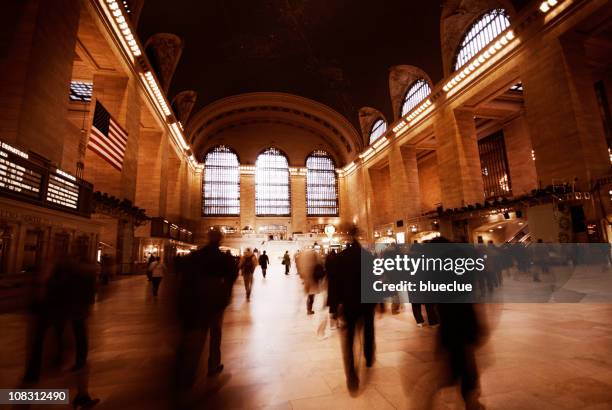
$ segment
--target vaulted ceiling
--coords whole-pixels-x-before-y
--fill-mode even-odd
[[[148,0],[144,4],[139,24],[139,34],[143,41],[158,32],[175,33],[184,40],[184,49],[169,90],[169,98],[184,90],[191,89],[198,91],[198,99],[193,112],[214,101],[236,94],[265,91],[290,93],[303,96],[325,104],[342,114],[358,129],[358,108],[368,106],[378,109],[389,119],[393,118],[388,82],[389,68],[394,65],[411,64],[424,70],[435,83],[443,77],[440,41],[440,27],[441,1],[382,0],[378,1],[342,0],[209,0],[175,0],[168,2]],[[518,9],[529,0],[514,0],[513,4]]]

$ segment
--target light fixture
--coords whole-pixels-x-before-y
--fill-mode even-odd
[[[482,64],[492,56],[505,47],[516,37],[511,29],[504,33],[500,34],[495,42],[489,47],[483,51],[470,62],[469,65],[457,74],[443,86],[443,91],[448,92],[458,84],[465,80],[470,82],[470,79],[466,80],[466,78]]]
[[[124,40],[131,52],[134,57],[138,57],[142,55],[141,49],[140,48],[132,33],[128,23],[123,13],[116,0],[106,0],[106,4],[110,12],[110,14],[114,20]],[[105,1],[100,0],[101,4]]]
[[[545,14],[549,12],[552,8],[556,6],[559,2],[558,0],[545,0],[540,4],[539,9],[541,12]]]

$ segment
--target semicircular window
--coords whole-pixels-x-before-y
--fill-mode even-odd
[[[465,34],[456,53],[453,65],[455,72],[464,65],[478,53],[486,47],[489,43],[510,26],[510,21],[507,12],[503,9],[494,9],[485,13],[476,20]]]
[[[369,144],[371,144],[376,140],[379,138],[386,132],[387,124],[383,119],[379,119],[374,122],[374,123],[371,129],[369,137]]]
[[[413,82],[406,92],[404,97],[402,106],[400,116],[404,116],[411,111],[416,107],[431,93],[431,89],[427,81],[421,78]]]

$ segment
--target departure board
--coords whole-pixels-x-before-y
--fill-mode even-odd
[[[36,170],[37,167],[28,162],[28,154],[15,148],[1,141],[0,146],[0,190],[4,191],[12,195],[18,196],[33,200],[39,200],[40,196],[42,181],[42,174]]]
[[[56,169],[55,172],[52,171],[49,176],[49,181],[47,189],[47,194],[46,201],[54,205],[74,210],[78,210],[79,192],[79,186],[75,177],[65,172],[60,169]]]

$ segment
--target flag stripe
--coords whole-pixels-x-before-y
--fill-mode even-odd
[[[104,159],[117,170],[121,171],[121,165],[113,160],[111,161],[105,152],[101,149],[99,149],[96,145],[91,144],[87,146],[89,147],[88,148],[100,156]]]
[[[93,121],[88,146],[91,149],[117,169],[121,170],[127,144],[128,134],[111,116],[109,112],[104,108],[102,104],[96,101]]]
[[[114,157],[118,161],[122,162],[123,153],[118,150],[116,146],[108,143],[105,137],[100,135],[98,129],[92,129],[92,136],[90,137],[93,143],[104,146],[106,150],[110,152]]]
[[[126,141],[122,140],[119,139],[121,138],[112,133],[109,133],[108,138],[122,153],[123,154],[125,150],[126,145]]]
[[[115,130],[117,135],[121,136],[123,140],[127,141],[127,133],[121,128],[119,124],[117,124],[111,117],[110,121],[110,125],[111,129]]]

